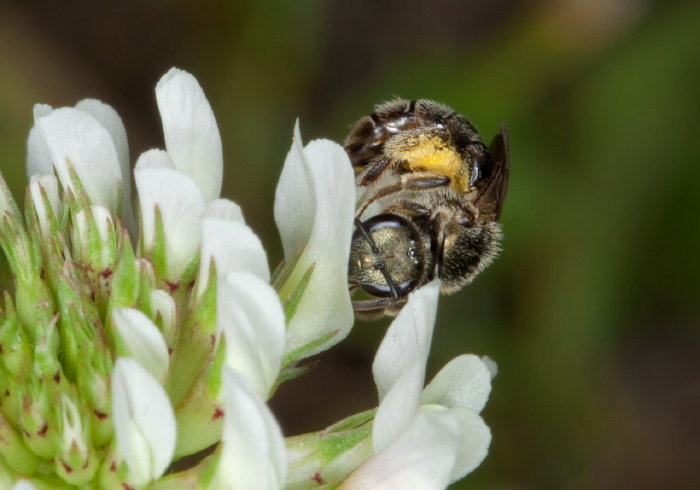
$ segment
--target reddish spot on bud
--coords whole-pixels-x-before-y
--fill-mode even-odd
[[[214,346],[216,342],[216,336],[212,334],[211,336],[210,334],[210,342],[212,346]]]
[[[114,271],[110,268],[109,267],[99,273],[101,274],[99,274],[101,278],[106,279],[110,277],[113,273]]]
[[[45,437],[48,429],[48,426],[45,422],[44,424],[41,428],[37,433],[40,437]]]
[[[175,350],[173,348],[169,347],[168,348],[168,353],[169,355],[173,353],[172,352]]]
[[[116,463],[113,461],[112,460],[109,471],[114,472],[116,472]]]
[[[213,417],[212,415],[212,420],[216,420],[223,417],[224,415],[224,411],[221,409],[217,407],[214,412]]]
[[[4,354],[3,353],[3,347],[1,342],[0,344],[0,355]]]
[[[135,488],[125,483],[122,483],[121,485],[124,490],[135,490]]]
[[[43,282],[45,279],[45,272],[44,268],[41,268],[40,271],[40,278]]]
[[[168,289],[171,295],[175,293],[180,287],[181,283],[174,283],[167,281],[163,281]]]
[[[323,479],[320,474],[320,472],[316,472],[310,479],[318,483],[318,484],[322,484],[324,483]]]
[[[107,418],[108,416],[107,414],[96,410],[92,411],[99,420],[103,420]]]
[[[56,384],[59,384],[61,379],[60,372],[61,371],[58,371],[54,374],[53,379]]]
[[[67,474],[72,472],[72,468],[61,459],[61,461],[60,461],[63,467]]]
[[[193,289],[195,282],[196,281],[192,280],[187,284],[186,290],[187,288],[187,292],[189,292]]]

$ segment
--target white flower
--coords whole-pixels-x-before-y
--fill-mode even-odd
[[[294,313],[287,327],[287,344],[284,352],[302,351],[304,358],[324,350],[342,340],[350,332],[354,319],[351,302],[347,287],[347,272],[354,215],[355,192],[354,175],[348,156],[340,145],[327,140],[316,140],[303,147],[298,122],[295,127],[292,147],[286,159],[277,188],[274,211],[276,221],[282,240],[286,262],[294,269],[279,292],[283,302],[296,302],[295,295],[301,287],[304,295],[293,307]]]
[[[176,435],[175,417],[167,395],[160,384],[135,360],[127,358],[118,358],[112,373],[113,417],[118,448],[127,463],[130,483],[139,486],[159,478],[170,464],[174,452]]]
[[[284,440],[280,428],[269,409],[245,378],[230,368],[224,368],[224,383],[225,416],[221,448],[214,475],[208,489],[219,489],[274,490],[283,488],[287,470]]]
[[[54,168],[64,189],[74,190],[75,183],[71,175],[71,167],[82,184],[93,205],[100,205],[114,215],[120,209],[126,226],[131,224],[130,188],[128,150],[123,124],[112,108],[98,101],[86,99],[73,108],[52,109],[42,104],[35,107],[35,125],[30,132],[27,150],[27,170],[30,177],[36,175],[40,176],[53,175]]]
[[[423,389],[425,370],[435,316],[440,282],[434,281],[411,294],[407,304],[390,327],[378,351],[373,368],[380,399],[380,404],[375,417],[372,437],[375,456],[358,468],[340,488],[347,489],[365,489],[370,482],[381,483],[381,488],[394,489],[443,489],[450,483],[463,477],[479,465],[486,455],[491,438],[490,431],[479,415],[488,399],[491,377],[488,367],[476,355],[460,356],[446,365],[427,387]]]

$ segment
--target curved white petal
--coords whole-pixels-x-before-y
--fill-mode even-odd
[[[162,217],[166,243],[168,278],[179,278],[185,266],[198,250],[200,243],[200,229],[199,222],[205,207],[204,199],[194,181],[180,172],[166,168],[146,168],[135,169],[135,179],[140,201],[143,241],[146,251],[152,246],[155,238],[155,209],[157,205]]]
[[[342,146],[327,140],[314,140],[303,149],[297,122],[292,148],[288,155],[277,187],[274,211],[276,221],[283,243],[285,259],[289,260],[301,247],[306,247],[295,269],[296,274],[303,274],[311,265],[315,266],[306,290],[288,327],[287,352],[332,332],[338,332],[329,342],[318,347],[309,353],[319,352],[340,341],[349,333],[355,319],[347,286],[347,273],[350,242],[354,217],[355,189],[354,173],[349,159]]]
[[[229,221],[234,221],[245,225],[245,222],[242,211],[239,205],[227,199],[216,199],[208,204],[203,214],[203,218],[217,218]]]
[[[198,280],[198,296],[204,291],[208,281],[211,259],[213,258],[216,264],[217,275],[221,276],[231,272],[249,272],[255,274],[268,284],[270,280],[270,272],[266,254],[260,240],[248,226],[239,222],[215,218],[202,218],[201,223],[202,243],[201,247],[200,274]]]
[[[140,155],[135,166],[135,170],[139,170],[149,168],[165,168],[167,169],[176,170],[175,165],[171,158],[166,151],[157,149],[152,149],[145,152]]]
[[[376,454],[397,440],[412,422],[419,410],[419,400],[425,374],[425,360],[416,359],[414,363],[405,367],[401,376],[395,380],[391,388],[381,402],[376,412],[372,434],[372,445]]]
[[[177,169],[191,177],[200,189],[205,201],[209,202],[219,197],[221,189],[223,172],[223,160],[221,139],[214,114],[197,80],[191,74],[173,67],[169,72],[162,77],[156,87],[156,97],[162,121],[166,149],[175,163]]]
[[[450,481],[450,476],[453,470],[458,444],[458,425],[453,415],[447,411],[440,412],[420,412],[409,428],[392,444],[383,451],[370,459],[351,474],[338,489],[349,490],[379,489],[386,490],[441,490],[446,488]]]
[[[131,204],[131,169],[127,136],[125,128],[121,118],[115,110],[111,106],[96,99],[83,99],[76,104],[75,108],[92,116],[98,121],[109,131],[117,153],[118,160],[120,165],[123,196],[123,207],[122,214],[128,229],[133,232],[135,232],[133,212]]]
[[[269,284],[253,274],[246,272],[236,272],[219,279],[217,289],[217,326],[219,331],[223,333],[226,339],[226,364],[246,376],[259,395],[266,399],[279,373],[285,338],[285,321],[283,309],[276,292]]]
[[[373,368],[374,379],[378,389],[380,402],[399,377],[404,373],[406,367],[414,363],[416,359],[427,360],[430,347],[437,309],[440,282],[436,280],[410,294],[407,304],[399,313],[388,329],[375,357]]]
[[[160,477],[169,465],[174,453],[176,438],[176,426],[174,413],[164,389],[136,360],[127,358],[118,358],[113,369],[111,382],[112,400],[112,414],[114,421],[118,452],[125,460],[129,470],[129,483],[137,485],[142,485]]]
[[[418,410],[425,377],[425,371],[435,319],[439,289],[439,281],[434,281],[410,295],[408,302],[390,326],[378,350],[373,366],[374,379],[379,392],[380,404],[375,417],[372,439],[375,452],[379,452],[395,441],[412,422]]]
[[[132,308],[119,308],[114,310],[112,317],[117,330],[126,348],[129,357],[133,358],[161,384],[165,381],[169,367],[169,358],[167,346],[159,329],[143,312]]]
[[[456,418],[459,428],[459,445],[453,470],[449,480],[453,482],[462,478],[479,466],[483,461],[487,455],[491,440],[491,434],[490,430],[481,417],[475,412],[465,408],[456,408],[449,411]]]
[[[421,397],[421,402],[425,404],[438,404],[449,408],[458,407],[467,408],[477,413],[482,411],[488,399],[491,389],[491,378],[489,369],[477,355],[462,355],[448,362],[426,387]]]
[[[100,205],[108,209],[114,215],[118,205],[118,184],[121,180],[121,170],[115,146],[109,131],[92,116],[73,108],[60,108],[38,119],[36,123],[48,149],[57,174],[64,188],[72,188],[73,184],[68,173],[67,162],[70,162],[93,204]]]
[[[274,490],[283,488],[286,478],[287,466],[284,439],[279,426],[269,409],[245,378],[226,366],[223,370],[225,411],[221,453],[214,476],[209,488],[214,489]]]
[[[53,111],[52,107],[46,104],[35,104],[33,110],[33,114],[35,122],[29,133],[27,145],[27,174],[29,179],[34,175],[54,175],[52,160],[50,152],[42,134],[36,124],[38,119],[49,114]]]

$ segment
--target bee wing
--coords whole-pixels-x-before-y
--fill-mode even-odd
[[[506,126],[502,124],[500,134],[495,136],[490,146],[491,155],[494,161],[494,168],[488,180],[474,200],[475,205],[479,211],[479,221],[497,221],[500,217],[507,192],[510,169],[510,165],[508,141],[508,132]]]

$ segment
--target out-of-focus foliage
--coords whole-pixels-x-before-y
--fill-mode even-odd
[[[700,139],[694,134],[700,123],[700,4],[691,1],[575,0],[523,3],[510,0],[429,2],[416,0],[191,2],[52,2],[3,0],[0,7],[0,168],[17,196],[23,195],[25,143],[34,102],[68,106],[89,95],[111,103],[124,118],[133,155],[161,143],[152,86],[171,65],[187,69],[199,78],[218,117],[227,165],[224,194],[240,203],[274,259],[281,256],[272,217],[274,187],[298,116],[304,138],[327,137],[342,141],[349,125],[391,96],[437,99],[466,114],[489,140],[503,121],[509,125],[512,155],[511,188],[502,219],[506,234],[502,257],[468,288],[442,301],[433,346],[432,373],[460,352],[487,354],[500,364],[485,418],[495,435],[487,462],[455,488],[700,488],[700,252]],[[359,324],[339,352],[331,352],[315,372],[279,390],[275,407],[289,434],[319,429],[339,418],[377,404],[368,367],[383,332],[382,324]],[[334,413],[314,413],[315,398],[332,397],[338,402]]]

